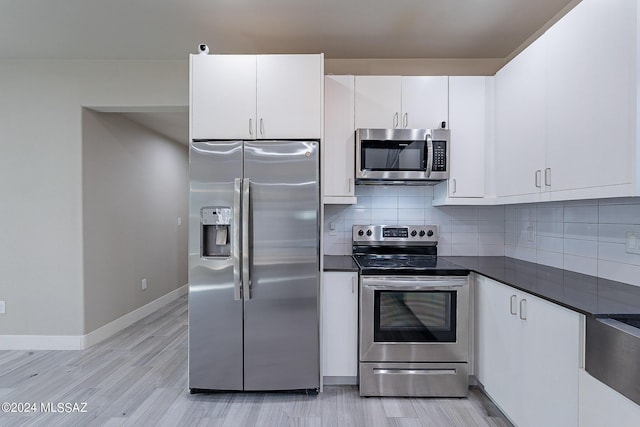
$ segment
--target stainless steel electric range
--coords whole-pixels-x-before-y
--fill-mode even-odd
[[[360,268],[359,333],[359,368],[360,396],[405,396],[462,397],[467,395],[468,386],[469,336],[469,271],[437,257],[438,227],[434,225],[417,226],[353,225],[353,256]]]

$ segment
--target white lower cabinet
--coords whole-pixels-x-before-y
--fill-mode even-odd
[[[605,426],[628,427],[634,427],[640,425],[640,406],[590,375],[589,373],[581,369],[579,373],[579,385],[580,389],[579,398],[579,423],[580,427],[600,427]]]
[[[475,310],[477,332],[476,349],[476,376],[492,399],[516,426],[554,426],[563,427],[578,426],[578,374],[581,363],[581,343],[582,315],[524,292],[515,289],[482,276],[477,276]]]
[[[358,272],[324,272],[323,277],[322,302],[322,347],[324,384],[348,383],[353,384],[357,381],[358,363]]]

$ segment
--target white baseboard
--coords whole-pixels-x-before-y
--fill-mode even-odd
[[[36,351],[41,350],[79,350],[84,349],[84,336],[80,335],[75,336],[70,335],[0,335],[0,350],[32,350]]]
[[[183,286],[123,316],[83,336],[83,349],[90,347],[108,338],[168,304],[187,293],[188,289],[188,285]]]
[[[126,314],[99,328],[85,335],[0,335],[0,350],[82,350],[92,346],[110,337],[173,301],[186,294],[189,286],[185,285],[131,312]]]

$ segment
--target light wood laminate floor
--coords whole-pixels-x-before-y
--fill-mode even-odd
[[[481,392],[473,387],[467,399],[384,398],[360,398],[356,386],[328,386],[317,397],[296,393],[247,393],[189,394],[187,387],[187,298],[182,297],[106,341],[83,351],[0,351],[0,402],[36,404],[35,413],[0,413],[0,426],[156,426],[447,426],[506,426],[510,425]],[[71,404],[56,413],[44,413],[41,404],[56,409],[58,403]],[[66,409],[87,411],[65,413]]]

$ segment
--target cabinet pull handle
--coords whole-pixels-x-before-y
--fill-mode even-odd
[[[517,300],[517,296],[515,294],[510,297],[510,314],[513,315],[517,315],[517,313],[514,307]]]
[[[541,186],[541,170],[536,170],[535,173],[535,186],[538,188],[542,187]]]
[[[408,126],[408,114],[406,111],[403,116],[403,128],[407,128]]]
[[[348,193],[352,193],[353,191],[353,178],[348,178]]]
[[[252,118],[249,118],[249,135],[252,136],[253,136],[253,131]]]
[[[399,114],[397,111],[394,115],[393,123],[393,127],[396,128],[398,127]]]
[[[551,185],[551,168],[546,168],[545,171],[545,185],[550,187]]]
[[[355,287],[356,277],[352,277],[351,283],[352,285],[352,293],[355,293]]]
[[[457,184],[456,179],[453,179],[452,182],[452,193],[455,194],[457,190]]]
[[[520,314],[519,316],[521,320],[527,320],[526,305],[527,300],[526,299],[522,299],[520,302]]]
[[[260,118],[260,135],[263,136],[264,134],[264,127],[263,118]]]

